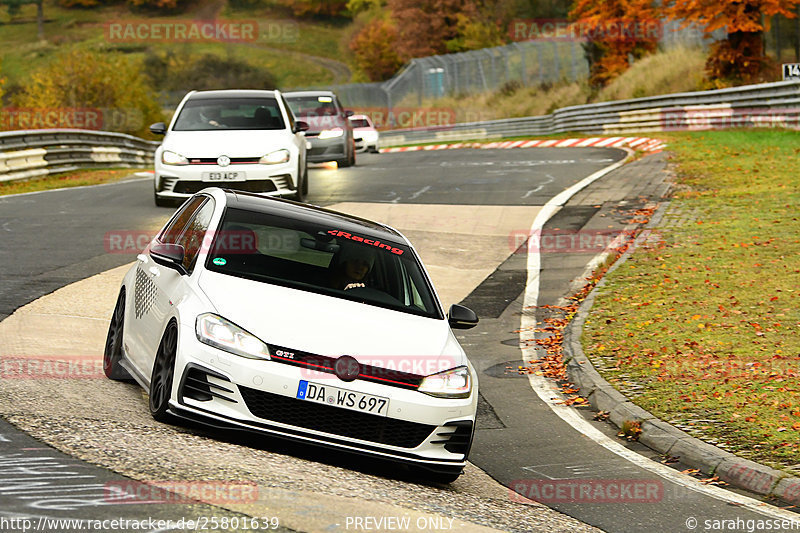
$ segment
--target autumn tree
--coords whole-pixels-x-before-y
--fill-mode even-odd
[[[392,14],[392,18],[396,25],[398,34],[397,49],[400,58],[408,59],[446,53],[448,52],[446,43],[459,36],[459,15],[473,18],[477,16],[477,9],[473,0],[388,0],[387,5]]]
[[[628,69],[630,58],[637,59],[655,51],[660,36],[659,9],[654,4],[653,0],[577,0],[570,13],[570,17],[573,21],[573,33],[578,37],[586,37],[586,42],[584,46],[590,66],[590,84],[599,87],[604,86]]]
[[[290,8],[295,17],[313,17],[317,16],[324,17],[336,17],[345,15],[347,11],[347,0],[281,0],[280,3]]]
[[[356,62],[372,81],[381,81],[389,78],[403,65],[403,61],[398,54],[396,49],[398,36],[395,27],[389,22],[380,18],[376,18],[370,22],[354,36],[349,45],[355,56]]]
[[[107,110],[109,116],[129,117],[116,131],[146,135],[148,125],[161,119],[161,113],[157,100],[141,70],[141,66],[135,61],[121,55],[105,54],[82,50],[74,50],[62,54],[46,66],[31,73],[23,91],[15,96],[14,103],[19,108],[56,110],[60,109],[95,108]]]
[[[793,10],[800,0],[673,0],[667,11],[670,17],[683,20],[687,23],[698,23],[707,35],[719,29],[726,31],[726,38],[713,44],[706,65],[706,76],[711,80],[734,81],[752,81],[760,74],[764,66],[763,43],[763,32],[767,30],[770,18],[776,15],[781,15],[791,18],[795,16]]]

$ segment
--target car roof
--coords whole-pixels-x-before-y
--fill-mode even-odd
[[[276,97],[278,93],[272,90],[224,90],[198,91],[191,94],[190,99],[210,99],[215,98],[238,97],[248,98],[263,97]]]
[[[331,91],[323,90],[310,90],[308,91],[298,91],[286,92],[282,93],[286,98],[293,96],[301,97],[308,96],[327,96],[336,97],[335,93]]]
[[[307,204],[302,204],[284,199],[228,189],[223,189],[226,196],[226,203],[228,207],[291,218],[316,224],[329,225],[335,229],[357,233],[385,241],[393,241],[400,244],[409,245],[403,235],[389,226],[351,215]]]

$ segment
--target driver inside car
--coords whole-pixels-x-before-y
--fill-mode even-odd
[[[333,257],[330,281],[331,288],[342,290],[347,290],[366,286],[365,281],[374,264],[375,258],[375,251],[365,247],[346,246],[342,246],[337,254]]]

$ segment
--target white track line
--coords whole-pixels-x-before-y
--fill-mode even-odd
[[[66,187],[21,193],[12,194],[0,196],[0,201],[7,198],[48,193],[69,190],[75,190],[93,187],[111,186],[126,183],[148,180],[153,180],[152,174],[150,177],[139,177],[132,179],[124,179],[117,181],[103,183],[99,184],[89,185],[70,187]]]
[[[529,384],[543,402],[557,415],[574,429],[599,445],[642,468],[685,488],[725,502],[734,504],[769,517],[787,520],[798,521],[798,515],[763,502],[714,486],[704,484],[667,466],[649,459],[625,447],[620,443],[608,437],[583,418],[571,407],[564,404],[560,392],[552,382],[541,376],[528,374]],[[530,345],[526,342],[535,331],[537,325],[535,307],[538,303],[541,258],[538,250],[529,250],[527,261],[527,281],[523,303],[520,332],[520,344],[523,363],[536,358],[536,345]],[[529,235],[540,235],[545,223],[573,196],[588,185],[624,164],[631,156],[633,152],[628,150],[628,157],[601,170],[596,172],[549,200],[537,215],[532,224]]]

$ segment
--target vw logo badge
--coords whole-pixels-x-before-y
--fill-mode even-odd
[[[360,373],[360,366],[357,360],[351,356],[345,355],[337,359],[334,364],[334,371],[336,376],[343,381],[349,382],[355,380]]]
[[[217,160],[217,165],[221,167],[225,167],[229,165],[231,161],[229,157],[224,155],[221,155]]]

